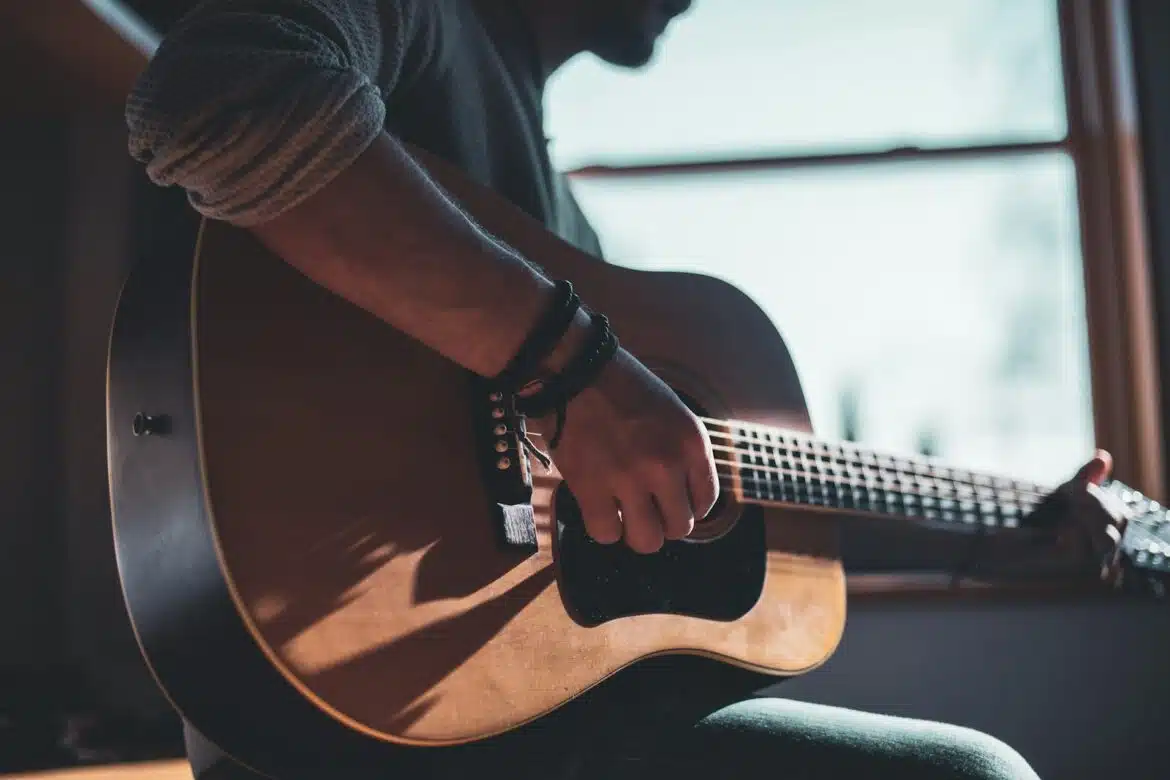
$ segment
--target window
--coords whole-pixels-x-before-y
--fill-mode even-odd
[[[664,35],[655,62],[635,74],[583,57],[566,66],[550,84],[545,107],[554,163],[567,172],[583,209],[599,230],[610,262],[647,269],[696,271],[725,278],[750,294],[772,317],[793,351],[818,433],[906,453],[929,452],[963,466],[1001,471],[1054,484],[1066,479],[1093,448],[1094,433],[1076,161],[1070,151],[1057,0],[701,0]]]

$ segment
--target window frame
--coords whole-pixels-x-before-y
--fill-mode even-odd
[[[655,177],[672,175],[876,165],[896,162],[993,158],[1061,151],[1071,158],[1075,176],[1095,443],[1113,454],[1115,477],[1161,502],[1166,502],[1159,371],[1143,173],[1127,5],[1121,0],[1056,0],[1067,127],[1066,135],[1058,140],[928,147],[900,147],[887,150],[584,166],[564,172],[571,180]],[[956,591],[956,584],[947,576],[910,572],[850,575],[850,593],[879,597]],[[1083,588],[1057,583],[1028,588],[974,582],[957,587],[980,595],[1010,593],[1083,595]]]

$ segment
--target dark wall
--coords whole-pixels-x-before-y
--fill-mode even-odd
[[[111,713],[133,714],[162,708],[162,700],[144,671],[122,602],[113,550],[106,457],[105,399],[108,338],[120,288],[139,251],[139,238],[144,228],[139,201],[147,186],[138,166],[127,156],[124,120],[120,112],[75,117],[69,127],[70,190],[65,220],[64,283],[60,290],[63,334],[60,361],[61,442],[63,465],[59,490],[63,497],[64,553],[66,561],[64,618],[72,664],[94,697]]]
[[[56,121],[0,122],[0,165],[4,186],[0,190],[0,610],[4,627],[0,650],[0,674],[20,665],[28,675],[63,661],[62,582],[64,569],[61,427],[62,300],[64,240],[62,228],[68,189],[67,124]]]
[[[100,706],[110,711],[158,713],[166,706],[144,670],[122,605],[112,548],[105,447],[105,364],[109,327],[120,286],[135,252],[136,194],[144,189],[141,175],[127,155],[121,112],[54,119],[13,118],[0,124],[0,237],[0,484],[0,710],[29,708],[45,714]]]

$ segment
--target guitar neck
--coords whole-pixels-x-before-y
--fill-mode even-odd
[[[731,420],[703,419],[710,434],[718,468],[741,502],[769,506],[802,507],[853,515],[866,514],[987,528],[1015,528],[1052,489],[1031,482],[949,466],[933,459],[892,455],[847,442],[828,442],[803,433]]]

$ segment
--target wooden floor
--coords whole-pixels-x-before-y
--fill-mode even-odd
[[[154,762],[69,769],[65,770],[4,775],[1,780],[192,780],[192,774],[188,762],[181,760]]]

